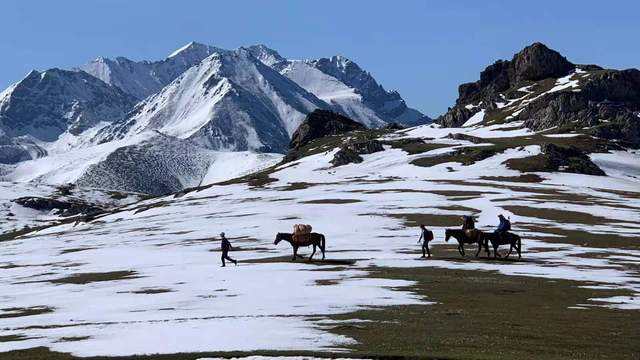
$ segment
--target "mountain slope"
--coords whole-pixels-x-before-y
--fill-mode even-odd
[[[396,122],[408,126],[413,126],[431,122],[431,119],[414,109],[408,107],[405,102],[397,91],[387,91],[367,72],[362,69],[354,62],[343,56],[334,56],[330,58],[325,58],[309,61],[309,64],[326,74],[338,79],[361,95],[363,103],[376,112],[377,115],[388,122]]]
[[[158,61],[133,61],[123,57],[112,59],[101,57],[81,66],[80,69],[104,81],[141,100],[157,92],[187,70],[215,52],[227,51],[211,46],[192,42],[175,51],[165,59]]]
[[[312,60],[287,60],[274,50],[262,45],[255,45],[247,48],[253,55],[267,65],[275,69],[292,80],[305,89],[331,105],[333,109],[362,123],[369,127],[381,127],[388,123],[394,122],[407,126],[413,126],[432,122],[431,119],[414,109],[407,107],[400,94],[394,91],[388,92],[367,72],[362,69],[354,62],[342,56]]]
[[[306,115],[314,109],[328,107],[325,103],[257,59],[246,49],[241,48],[234,51],[215,53],[187,71],[162,90],[139,104],[128,119],[104,130],[99,136],[100,141],[107,141],[151,130],[156,130],[175,137],[193,140],[209,149],[236,150],[255,150],[271,152],[284,152],[290,136]]]
[[[73,138],[102,123],[109,123],[121,120],[134,105],[134,98],[86,73],[56,69],[51,69],[42,72],[32,71],[23,79],[0,94],[0,135],[2,135],[3,163],[12,163],[44,155],[46,144],[56,141],[66,134]],[[12,148],[19,153],[22,148],[21,155],[8,156]]]

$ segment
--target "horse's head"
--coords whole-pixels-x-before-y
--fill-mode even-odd
[[[274,243],[274,245],[277,245],[282,239],[283,241],[283,233],[277,233]]]
[[[451,233],[450,229],[445,229],[445,242],[449,242],[448,241],[451,236]]]

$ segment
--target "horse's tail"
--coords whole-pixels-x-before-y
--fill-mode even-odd
[[[521,250],[521,238],[520,236],[516,234],[518,246],[518,252],[522,251]]]
[[[322,234],[320,234],[321,238],[321,246],[324,251],[325,248],[325,236]]]

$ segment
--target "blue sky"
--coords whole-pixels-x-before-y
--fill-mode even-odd
[[[0,6],[0,52],[3,56],[0,71],[0,87],[4,88],[23,77],[30,69],[69,68],[99,56],[124,56],[137,60],[162,58],[191,40],[227,48],[264,42],[288,58],[312,58],[341,54],[347,56],[369,71],[388,89],[397,89],[410,105],[432,116],[442,113],[456,100],[458,84],[476,80],[484,67],[497,59],[508,58],[531,42],[542,41],[577,63],[594,63],[613,68],[640,67],[640,22],[638,18],[640,6],[637,1],[463,1],[241,1],[133,1],[129,0],[53,1],[3,0]]]

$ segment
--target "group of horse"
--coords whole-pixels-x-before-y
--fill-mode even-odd
[[[494,258],[501,257],[497,250],[500,245],[510,245],[510,249],[505,258],[508,258],[514,249],[516,250],[519,258],[521,258],[521,238],[516,234],[510,232],[506,232],[501,234],[492,232],[484,232],[477,229],[466,230],[460,229],[445,229],[445,242],[448,242],[451,237],[455,238],[458,243],[458,250],[461,255],[465,256],[464,244],[477,244],[478,247],[475,256],[479,255],[483,247],[484,247],[488,257],[490,256],[489,244],[490,242],[494,253]],[[298,258],[305,258],[297,253],[300,247],[314,246],[312,252],[308,259],[310,261],[316,253],[316,248],[320,249],[322,253],[322,259],[325,259],[326,242],[324,234],[312,232],[302,233],[277,233],[274,243],[276,245],[282,241],[289,242],[293,249],[293,262]],[[429,246],[427,243],[422,246]]]
[[[505,258],[508,258],[515,248],[517,252],[519,260],[521,257],[521,238],[519,235],[509,232],[497,233],[499,232],[486,232],[476,229],[462,230],[464,229],[445,229],[445,242],[448,242],[451,237],[456,239],[458,243],[458,250],[461,255],[465,257],[464,244],[477,244],[478,247],[475,256],[477,257],[480,253],[482,248],[484,247],[488,258],[490,256],[489,243],[491,243],[495,258],[501,257],[498,251],[498,247],[501,245],[510,245],[510,249]]]

